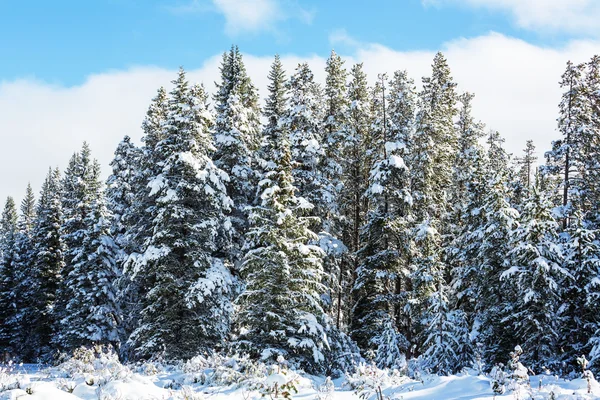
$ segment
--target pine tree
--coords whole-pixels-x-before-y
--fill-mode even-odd
[[[532,140],[528,140],[526,143],[526,147],[523,151],[523,156],[517,160],[518,163],[521,167],[519,171],[519,174],[522,186],[528,189],[532,186],[532,177],[534,170],[535,164],[537,160],[537,156],[535,154],[535,147]]]
[[[66,303],[66,313],[59,323],[59,330],[54,341],[60,344],[63,349],[71,351],[81,346],[90,346],[94,344],[109,344],[118,348],[119,342],[117,327],[121,319],[116,300],[115,282],[119,274],[116,262],[118,251],[110,233],[110,216],[107,211],[100,181],[100,168],[98,162],[93,161],[90,172],[85,175],[87,190],[85,201],[89,203],[89,208],[83,220],[84,228],[83,238],[80,246],[81,252],[73,258],[73,263],[68,274],[63,280],[61,286],[68,288],[60,290],[59,293],[73,293]]]
[[[590,354],[596,339],[593,339],[600,326],[598,299],[600,295],[600,286],[597,281],[597,277],[600,276],[600,243],[598,242],[597,231],[588,228],[582,219],[581,214],[575,213],[573,216],[574,220],[568,232],[568,240],[564,247],[564,267],[571,276],[559,283],[562,289],[561,305],[559,310],[560,320],[560,346],[562,350],[561,359],[571,372],[577,370],[576,358],[584,354]],[[593,363],[597,364],[597,359],[592,358]]]
[[[452,306],[463,311],[453,317],[461,317],[467,325],[473,326],[475,314],[474,309],[479,300],[475,292],[475,280],[478,270],[474,255],[480,243],[481,238],[475,238],[473,233],[482,227],[482,215],[483,197],[486,192],[485,160],[485,153],[478,141],[484,136],[484,125],[480,122],[476,122],[472,114],[472,102],[474,95],[470,93],[465,93],[457,97],[461,104],[456,129],[458,136],[458,151],[453,162],[452,183],[450,194],[449,213],[446,218],[447,232],[444,256],[453,279],[452,287],[456,292],[456,303]],[[462,337],[459,342],[462,348],[457,354],[461,361],[458,368],[471,365],[474,359],[474,347],[469,339]]]
[[[487,142],[488,146],[488,152],[489,166],[492,173],[497,176],[506,172],[509,168],[510,156],[503,147],[505,140],[498,131],[490,130],[488,134]]]
[[[277,135],[279,130],[278,126],[284,115],[288,109],[288,91],[286,81],[286,76],[279,55],[276,55],[270,71],[268,77],[269,82],[268,87],[268,94],[263,111],[263,116],[267,122],[263,128],[261,146],[259,150],[261,166],[261,172],[265,173],[274,166],[268,164],[268,160],[274,160],[273,152],[274,150],[273,145],[275,142],[273,135]]]
[[[588,116],[583,75],[585,66],[583,64],[575,65],[569,61],[559,86],[564,90],[559,107],[558,127],[563,137],[559,140],[553,142],[551,151],[546,153],[549,162],[546,168],[546,173],[561,175],[557,182],[559,186],[553,189],[561,192],[562,218],[563,229],[567,229],[569,216],[572,212],[580,208],[578,198],[581,193],[581,182],[574,183],[580,178],[582,159],[586,155],[583,151],[583,126],[586,125]]]
[[[289,132],[292,158],[294,185],[297,189],[299,196],[309,201],[314,207],[312,214],[319,217],[322,222],[329,212],[333,194],[328,191],[328,182],[319,167],[325,154],[322,144],[321,129],[321,96],[320,89],[314,81],[313,74],[308,65],[304,63],[298,65],[294,73],[290,78],[287,86],[290,98],[288,107],[284,117],[285,130]],[[314,228],[320,232],[321,226]]]
[[[108,207],[116,218],[123,212],[119,219],[126,229],[122,236],[116,235],[115,239],[122,252],[122,274],[117,283],[119,305],[123,315],[123,320],[120,326],[121,346],[120,353],[123,358],[129,360],[136,357],[128,339],[138,326],[141,309],[141,298],[149,288],[144,286],[141,277],[133,272],[133,263],[147,250],[152,234],[153,217],[156,205],[150,194],[151,190],[148,186],[149,181],[160,173],[160,159],[155,147],[164,137],[163,127],[168,110],[168,97],[165,89],[161,87],[151,102],[142,125],[143,134],[142,138],[143,146],[138,150],[133,149],[131,145],[122,145],[124,160],[120,161],[117,153],[112,167],[122,171],[118,176],[116,171],[109,180],[108,193]],[[131,186],[131,205],[122,210],[119,205],[127,204],[128,200],[120,195],[119,191],[124,194],[127,186]],[[117,167],[125,163],[129,163],[130,173],[126,172],[127,166]]]
[[[16,300],[14,290],[17,284],[17,265],[16,243],[18,231],[17,228],[17,211],[13,197],[8,197],[0,220],[0,352],[11,351],[12,334],[14,330],[12,323],[14,323],[16,311]]]
[[[28,183],[25,196],[22,201],[20,207],[20,213],[18,221],[18,231],[15,242],[15,252],[16,256],[15,265],[15,285],[12,289],[13,293],[15,311],[12,317],[8,322],[10,326],[11,347],[20,360],[29,351],[24,347],[28,340],[30,325],[28,325],[28,318],[34,307],[33,300],[31,295],[35,280],[31,273],[34,265],[34,244],[32,236],[36,219],[36,211],[35,198],[32,187]]]
[[[282,356],[292,363],[310,372],[323,372],[329,360],[325,358],[328,344],[327,337],[326,315],[322,307],[320,294],[325,290],[322,284],[322,250],[317,246],[309,244],[318,238],[309,228],[314,218],[302,216],[312,206],[305,200],[296,196],[293,184],[290,143],[283,124],[278,124],[279,129],[272,132],[274,160],[268,160],[271,167],[260,182],[260,203],[252,208],[250,214],[251,227],[246,236],[246,250],[241,269],[242,274],[246,281],[246,288],[238,300],[239,310],[236,323],[239,331],[238,346],[265,360],[274,361],[278,356]]]
[[[325,153],[318,168],[329,183],[326,190],[330,195],[329,209],[327,215],[322,218],[323,231],[321,235],[321,246],[327,253],[324,265],[325,271],[330,280],[332,289],[338,292],[332,301],[332,311],[338,329],[347,323],[350,312],[349,306],[351,301],[347,294],[351,286],[352,272],[349,262],[347,243],[342,242],[343,230],[343,219],[340,212],[340,192],[342,188],[342,150],[344,143],[344,137],[342,129],[345,124],[349,106],[349,101],[347,95],[347,78],[348,74],[344,66],[344,61],[333,49],[326,63],[326,81],[323,93],[324,97],[324,117],[322,126],[323,146]]]
[[[463,315],[454,313],[451,309],[450,290],[444,279],[445,266],[441,260],[440,233],[427,221],[418,225],[415,237],[416,244],[419,248],[419,254],[414,260],[414,282],[415,298],[424,300],[420,307],[421,317],[419,331],[419,349],[423,358],[423,366],[435,373],[446,374],[451,374],[463,366],[458,363],[459,348],[463,346],[461,341],[464,337],[463,330],[466,323],[456,317]]]
[[[563,256],[558,243],[557,230],[558,226],[551,213],[550,205],[545,195],[535,188],[526,203],[521,218],[521,224],[514,234],[510,245],[512,249],[508,254],[510,266],[502,275],[511,295],[508,306],[503,312],[503,322],[513,330],[516,337],[521,339],[524,350],[523,357],[535,368],[554,362],[559,334],[556,323],[559,302],[561,294],[559,284],[570,275],[562,266]]]
[[[600,164],[598,160],[600,156],[600,111],[600,68],[600,56],[594,55],[586,65],[586,81],[585,79],[586,93],[585,91],[587,117],[581,133],[582,150],[579,156],[582,162],[581,174],[583,183],[582,192],[582,202],[581,206],[583,210],[585,219],[592,221],[596,229],[600,228]]]
[[[414,172],[412,185],[415,204],[415,211],[418,219],[424,221],[430,218],[440,221],[445,216],[447,203],[447,190],[451,187],[452,167],[457,147],[457,137],[454,125],[453,118],[456,113],[455,103],[456,103],[455,84],[452,79],[446,60],[442,54],[437,53],[432,66],[432,76],[423,78],[423,89],[419,96],[419,111],[417,115],[417,129],[413,142],[414,166],[410,169]]]
[[[464,240],[469,243],[466,262],[468,269],[463,279],[466,290],[470,292],[468,296],[471,302],[470,308],[474,312],[473,321],[474,325],[479,327],[476,340],[483,345],[484,359],[488,365],[505,362],[506,354],[513,349],[515,336],[512,331],[506,329],[506,323],[502,320],[506,308],[511,306],[513,291],[501,278],[505,268],[507,254],[512,250],[513,242],[512,235],[519,225],[519,213],[509,203],[509,190],[505,174],[496,175],[490,170],[479,196],[482,197],[482,206],[478,208],[471,208],[471,212],[479,221],[472,224],[472,233]]]
[[[226,183],[227,192],[235,204],[230,213],[233,229],[233,239],[232,258],[237,264],[241,258],[239,252],[242,246],[243,236],[248,224],[245,208],[253,202],[256,186],[256,170],[258,162],[255,155],[260,145],[260,116],[257,91],[246,72],[241,53],[235,45],[231,50],[223,55],[223,60],[220,68],[221,79],[217,86],[218,91],[214,98],[216,105],[216,116],[214,128],[214,134],[216,149],[213,157],[215,165],[227,173],[231,179]]]
[[[71,328],[64,325],[63,320],[74,311],[69,309],[67,304],[77,295],[72,282],[75,265],[86,256],[85,240],[87,231],[86,220],[92,211],[92,203],[94,199],[94,163],[89,145],[85,141],[80,152],[73,154],[65,171],[61,187],[61,198],[62,222],[60,229],[61,238],[65,246],[64,260],[65,264],[61,274],[62,278],[57,290],[57,297],[53,310],[57,325],[54,330],[61,333]],[[58,335],[52,338],[63,350],[69,351],[78,346],[71,346]]]
[[[447,335],[453,330],[447,325],[455,321],[449,317],[450,292],[447,283],[448,270],[443,260],[443,241],[446,227],[442,222],[447,216],[448,194],[452,179],[452,167],[457,147],[457,139],[453,119],[456,112],[455,105],[456,101],[455,88],[446,60],[439,52],[435,57],[432,67],[432,76],[423,78],[423,89],[419,96],[419,110],[417,114],[416,130],[412,143],[412,164],[411,189],[414,202],[415,225],[412,238],[415,247],[411,261],[412,283],[411,302],[414,306],[411,312],[420,323],[415,327],[417,351],[426,354],[426,363],[439,365],[440,371],[447,373],[446,366],[454,362],[452,358],[454,342],[448,340]],[[439,347],[443,345],[450,347],[445,350]]]
[[[411,250],[409,246],[412,196],[410,192],[410,175],[403,158],[407,153],[407,133],[411,128],[412,119],[410,115],[402,115],[394,114],[388,125],[385,91],[382,83],[380,108],[382,132],[381,137],[371,138],[370,152],[374,160],[370,173],[370,184],[365,195],[369,200],[371,208],[361,232],[361,240],[364,244],[358,253],[359,261],[354,288],[356,303],[353,309],[353,329],[352,334],[363,350],[377,350],[378,365],[383,365],[389,360],[395,358],[394,353],[408,351],[407,340],[397,329],[397,325],[407,326],[405,311],[406,298],[403,294],[409,289],[407,260]],[[406,80],[402,82],[395,82],[396,86],[389,95],[390,99],[396,110],[411,111],[410,82]],[[397,350],[389,345],[393,336],[396,343],[404,345]],[[397,92],[398,90],[407,91],[406,95]],[[407,79],[396,75],[395,79]],[[384,366],[390,367],[395,363]]]
[[[139,149],[132,143],[129,136],[125,136],[116,149],[114,157],[110,164],[112,168],[112,173],[109,177],[106,184],[106,193],[107,205],[111,212],[111,233],[115,239],[115,243],[122,249],[130,248],[126,241],[126,234],[134,224],[130,214],[135,201],[135,184],[136,174],[139,173],[140,153]]]
[[[206,93],[201,86],[189,87],[182,68],[170,94],[167,116],[163,124],[163,137],[154,150],[161,171],[148,182],[149,196],[153,201],[151,235],[143,253],[133,259],[129,267],[134,278],[139,278],[142,290],[140,324],[128,339],[137,358],[149,358],[163,355],[168,359],[189,358],[201,351],[213,349],[223,340],[228,328],[232,278],[222,257],[227,250],[230,223],[223,214],[232,206],[224,185],[228,178],[226,173],[214,166],[208,154],[214,150],[209,130],[210,124]]]
[[[23,328],[30,332],[23,344],[25,351],[23,358],[29,361],[35,360],[39,357],[46,358],[50,357],[52,349],[51,340],[54,336],[57,325],[57,319],[61,316],[56,314],[57,293],[63,277],[65,263],[64,259],[66,250],[60,230],[63,223],[61,200],[62,190],[59,169],[50,169],[43,184],[36,212],[36,220],[33,232],[34,251],[35,255],[32,265],[30,291],[24,295],[31,300],[31,306],[27,311]]]

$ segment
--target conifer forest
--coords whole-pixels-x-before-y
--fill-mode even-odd
[[[109,346],[123,364],[158,361],[172,364],[202,357],[242,355],[257,362],[281,364],[312,375],[337,377],[366,365],[415,376],[419,370],[444,377],[475,367],[485,374],[516,359],[536,375],[545,371],[566,378],[587,369],[600,373],[600,56],[581,64],[568,63],[559,82],[562,94],[556,118],[560,139],[550,143],[524,142],[522,154],[508,154],[501,132],[490,130],[472,112],[473,93],[459,92],[446,58],[439,52],[419,87],[404,69],[368,78],[361,64],[349,65],[332,50],[326,64],[326,81],[318,83],[306,62],[287,72],[276,55],[268,74],[268,92],[259,94],[245,68],[241,52],[234,46],[223,54],[216,92],[210,94],[202,84],[189,81],[183,68],[149,102],[139,145],[126,136],[116,147],[109,171],[102,171],[88,143],[76,150],[65,169],[49,168],[40,192],[23,182],[24,191],[6,199],[0,222],[0,353],[16,362],[53,364],[85,348]]]

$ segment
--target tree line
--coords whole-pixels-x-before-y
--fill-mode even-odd
[[[438,52],[419,92],[405,70],[379,76],[370,86],[361,63],[348,68],[333,50],[327,61],[325,86],[315,82],[310,66],[300,63],[288,78],[277,55],[269,73],[268,93],[263,107],[236,46],[223,54],[217,91],[211,97],[203,86],[189,83],[181,68],[170,92],[160,87],[142,123],[143,137],[139,147],[126,136],[116,149],[108,182],[102,182],[100,168],[87,143],[72,156],[64,173],[50,168],[37,201],[30,185],[19,209],[9,196],[0,221],[0,349],[24,361],[51,360],[80,346],[112,344],[124,360],[186,359],[203,352],[243,352],[262,360],[284,359],[307,372],[332,374],[352,369],[363,357],[383,368],[405,368],[407,362],[436,373],[451,374],[478,363],[490,367],[506,360],[515,344],[523,347],[522,359],[535,369],[548,368],[564,375],[576,370],[576,356],[587,355],[595,368],[600,362],[600,244],[597,231],[600,221],[600,57],[579,65],[568,63],[560,84],[563,91],[557,122],[561,138],[555,141],[539,169],[532,140],[518,158],[506,153],[500,133],[487,130],[472,114],[473,93],[459,93],[444,55]]]

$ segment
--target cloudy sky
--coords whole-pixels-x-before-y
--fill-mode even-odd
[[[558,82],[567,60],[581,63],[600,51],[600,2],[596,0],[278,0],[31,0],[0,2],[0,199],[10,194],[20,200],[28,181],[37,193],[49,165],[64,168],[70,155],[88,140],[106,175],[113,151],[124,134],[139,142],[141,123],[149,101],[159,86],[168,86],[180,64],[184,66],[194,81],[203,82],[211,91],[218,74],[220,54],[236,43],[243,51],[249,73],[263,94],[266,86],[266,76],[274,53],[279,53],[290,72],[300,61],[308,61],[320,81],[324,80],[324,62],[333,47],[347,60],[347,65],[362,61],[371,78],[382,72],[404,69],[418,82],[428,73],[434,53],[440,50],[445,53],[460,91],[475,92],[474,110],[476,117],[505,136],[507,149],[518,154],[528,139],[533,139],[541,155],[557,136],[555,125],[557,106],[560,96]]]

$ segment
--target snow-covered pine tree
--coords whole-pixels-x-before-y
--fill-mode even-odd
[[[562,133],[562,138],[552,143],[552,150],[546,153],[548,162],[544,169],[545,173],[556,177],[555,181],[557,186],[552,188],[555,195],[560,198],[562,223],[563,230],[567,228],[570,214],[581,208],[579,204],[583,189],[582,184],[579,180],[585,155],[583,137],[584,126],[588,124],[589,113],[588,112],[585,91],[584,75],[585,64],[575,65],[569,61],[560,83],[560,87],[564,90],[559,106],[558,130]]]
[[[341,162],[343,188],[340,194],[339,206],[345,222],[343,226],[342,239],[353,253],[360,249],[360,229],[363,223],[366,212],[366,204],[363,195],[366,190],[366,183],[368,179],[369,167],[366,153],[372,119],[370,104],[370,98],[367,83],[367,77],[363,70],[363,64],[355,64],[351,70],[351,79],[348,85],[348,99],[350,103],[344,123],[341,128],[344,139]]]
[[[458,151],[453,162],[452,185],[450,193],[449,212],[446,218],[447,232],[444,257],[453,279],[452,287],[456,292],[456,304],[451,305],[461,310],[454,318],[462,318],[466,324],[473,327],[474,319],[474,307],[478,301],[474,292],[474,277],[478,272],[474,254],[479,244],[480,238],[476,239],[473,235],[481,226],[481,220],[483,197],[486,192],[485,166],[486,162],[484,150],[478,141],[484,136],[484,125],[480,122],[476,122],[472,114],[472,102],[474,95],[470,93],[464,93],[457,97],[461,105],[456,126],[458,137]],[[457,353],[460,364],[459,368],[472,365],[474,358],[474,347],[469,338],[461,337],[459,342],[462,347]]]
[[[29,333],[23,346],[26,351],[22,354],[23,360],[33,361],[39,358],[48,359],[51,355],[52,350],[51,341],[54,336],[57,324],[57,314],[55,309],[57,300],[57,292],[62,279],[62,275],[65,264],[64,259],[66,248],[62,238],[60,228],[63,224],[61,201],[62,190],[60,173],[57,169],[50,169],[43,184],[36,212],[36,219],[33,234],[34,250],[35,254],[33,264],[30,268],[31,280],[30,292],[24,295],[30,299],[31,306],[24,318],[23,327]]]
[[[280,128],[271,132],[274,160],[267,160],[271,168],[263,177],[259,186],[259,204],[251,208],[250,217],[251,227],[246,236],[246,249],[241,272],[246,281],[246,288],[238,300],[237,326],[239,334],[237,345],[256,357],[273,362],[281,355],[293,364],[313,373],[324,372],[329,360],[324,357],[328,347],[327,334],[327,318],[322,306],[321,295],[324,291],[322,280],[323,275],[322,260],[324,253],[319,247],[309,244],[318,238],[309,228],[315,218],[302,216],[313,207],[305,200],[296,196],[293,184],[291,155],[289,137],[284,124],[271,121],[272,126]]]
[[[228,179],[227,174],[213,165],[209,155],[214,149],[209,129],[210,125],[206,94],[201,86],[189,88],[184,72],[181,68],[168,101],[168,111],[163,126],[163,139],[155,145],[154,154],[161,171],[148,182],[149,196],[153,201],[151,235],[143,253],[131,259],[130,269],[134,278],[140,277],[142,289],[140,323],[129,339],[137,359],[163,356],[169,359],[189,358],[201,351],[211,350],[220,345],[227,332],[231,309],[230,300],[233,281],[227,265],[221,257],[228,249],[227,243],[230,223],[224,214],[233,205],[226,193],[225,183]]]
[[[36,211],[35,198],[32,187],[28,184],[25,195],[20,206],[20,213],[18,221],[18,231],[15,243],[15,253],[17,257],[15,264],[15,279],[16,283],[13,288],[15,313],[9,323],[11,327],[11,347],[20,360],[26,352],[23,345],[27,342],[28,332],[27,318],[33,307],[31,292],[32,286],[35,280],[31,273],[32,266],[34,265],[34,244],[32,237],[36,216]]]
[[[328,189],[329,183],[319,167],[325,154],[322,144],[321,129],[322,120],[321,109],[321,95],[319,86],[314,82],[313,74],[306,62],[298,65],[294,73],[290,78],[287,86],[289,94],[289,103],[283,121],[286,130],[289,134],[292,158],[292,173],[298,196],[305,198],[314,206],[312,214],[320,218],[322,223],[330,211],[330,205],[333,201],[332,196]],[[315,231],[319,232],[322,226],[314,227]]]
[[[393,105],[396,112],[388,123],[385,87],[386,82],[382,79],[379,93],[382,97],[378,103],[382,110],[375,110],[381,127],[381,135],[371,136],[369,153],[375,162],[370,171],[370,184],[365,193],[371,207],[365,224],[361,230],[361,240],[364,246],[358,251],[359,266],[356,272],[356,281],[353,289],[356,300],[353,310],[353,328],[352,335],[364,351],[376,350],[377,362],[380,367],[390,367],[396,363],[386,364],[390,360],[396,358],[395,354],[399,352],[405,353],[408,349],[407,339],[398,331],[398,325],[406,329],[411,325],[404,312],[407,299],[404,295],[411,285],[407,278],[410,274],[407,267],[410,254],[410,210],[412,199],[410,192],[410,175],[403,158],[407,153],[407,135],[412,127],[413,116],[409,114],[413,108],[410,83],[405,76],[395,75],[395,85],[387,96]],[[402,345],[398,350],[392,347],[391,342]]]
[[[585,354],[592,354],[592,347],[599,343],[596,337],[597,333],[600,329],[600,309],[598,303],[600,296],[600,283],[597,279],[600,275],[600,245],[597,231],[589,228],[579,212],[575,212],[572,216],[572,223],[567,232],[568,238],[564,246],[564,267],[571,276],[560,283],[562,289],[561,304],[559,310],[560,320],[560,338],[559,345],[562,350],[561,359],[567,367],[567,371],[576,371],[578,367],[575,359]],[[591,358],[592,364],[598,366],[597,356]]]
[[[332,50],[326,64],[326,82],[324,90],[325,106],[325,112],[323,128],[325,154],[324,163],[322,167],[325,174],[330,181],[332,190],[336,193],[339,188],[339,182],[342,171],[341,162],[342,156],[341,151],[344,141],[344,135],[342,129],[346,120],[349,104],[349,100],[347,96],[347,80],[348,74],[344,66],[344,62],[340,56],[333,50]],[[332,210],[332,214],[336,211]]]
[[[60,286],[67,286],[68,290],[62,289],[59,293],[72,293],[72,296],[66,299],[66,312],[59,324],[59,329],[54,340],[63,349],[70,352],[81,346],[90,346],[94,344],[109,344],[118,349],[119,339],[117,328],[121,318],[116,299],[115,281],[120,274],[116,263],[118,250],[111,236],[110,216],[106,207],[100,179],[100,165],[95,159],[84,178],[87,185],[85,201],[90,205],[83,219],[84,231],[79,253],[73,259],[69,274],[64,278]]]
[[[415,227],[413,231],[414,253],[412,261],[412,291],[410,300],[413,305],[412,312],[420,322],[416,329],[416,352],[427,354],[425,363],[447,373],[446,366],[454,364],[455,344],[447,335],[455,329],[448,327],[455,321],[448,316],[451,311],[448,304],[451,293],[447,284],[447,269],[442,260],[444,226],[441,221],[447,217],[448,193],[451,187],[452,169],[457,147],[457,138],[453,118],[456,112],[456,103],[455,84],[452,79],[445,57],[439,52],[435,57],[432,67],[432,76],[423,78],[423,89],[419,96],[419,109],[416,122],[416,130],[412,143],[412,164],[411,185],[415,218]],[[439,346],[448,346],[447,350]]]
[[[117,283],[118,295],[118,302],[123,315],[123,320],[120,326],[121,334],[121,356],[125,359],[136,358],[128,340],[132,333],[138,326],[141,307],[141,298],[149,288],[143,286],[141,276],[134,274],[132,263],[142,254],[146,251],[152,232],[153,215],[156,204],[149,194],[151,190],[148,186],[149,181],[160,173],[159,159],[156,150],[156,146],[163,138],[163,128],[168,110],[168,97],[164,88],[160,87],[151,102],[142,125],[143,134],[142,139],[143,145],[139,150],[135,150],[129,145],[120,147],[133,158],[122,162],[132,161],[130,173],[126,179],[130,180],[132,205],[120,211],[118,204],[128,202],[119,196],[119,185],[123,183],[114,171],[114,180],[108,189],[108,202],[109,210],[117,215],[123,211],[120,221],[128,226],[122,236],[117,235],[116,239],[123,253],[122,274]],[[117,154],[113,163],[113,168],[122,163],[117,160]],[[113,202],[113,196],[118,198]]]
[[[585,81],[586,93],[587,116],[586,123],[581,133],[583,145],[582,154],[579,156],[584,164],[581,172],[583,183],[582,203],[581,206],[584,213],[583,217],[592,222],[595,229],[600,229],[600,139],[600,94],[600,56],[594,55],[586,65],[586,77]]]
[[[433,61],[431,77],[423,77],[423,89],[419,95],[419,110],[417,114],[417,128],[413,141],[413,172],[412,185],[416,216],[419,223],[431,219],[434,224],[444,218],[447,211],[448,190],[451,186],[452,168],[456,154],[458,142],[453,118],[456,113],[456,103],[455,84],[452,79],[446,59],[441,53],[437,53]]]
[[[87,228],[85,220],[90,213],[94,194],[93,181],[94,169],[90,146],[84,142],[81,150],[73,154],[65,171],[61,186],[61,199],[62,221],[60,229],[61,237],[66,249],[64,256],[65,265],[63,269],[61,283],[58,287],[56,300],[53,310],[58,325],[54,328],[55,332],[64,332],[70,328],[63,325],[63,319],[73,312],[67,308],[68,303],[75,295],[71,273],[74,267],[85,254],[84,244]],[[61,334],[52,338],[58,346],[65,350],[71,350],[75,347],[69,346],[67,342],[62,340]]]
[[[454,279],[453,287],[457,290],[458,299],[458,306],[464,311],[470,314],[473,310],[473,304],[475,300],[470,293],[473,283],[470,276],[474,272],[473,250],[477,248],[479,239],[471,240],[472,233],[481,227],[481,221],[483,198],[487,191],[486,182],[486,160],[484,150],[478,140],[484,136],[483,124],[475,121],[472,115],[472,102],[474,95],[470,93],[464,93],[458,97],[461,106],[456,127],[458,135],[458,151],[454,160],[452,180],[452,189],[450,193],[450,209],[448,217],[449,231],[449,244],[446,248],[446,257],[452,269],[451,273]]]
[[[517,159],[517,161],[520,166],[519,173],[519,177],[521,181],[522,186],[528,189],[532,186],[533,180],[533,175],[535,171],[535,165],[537,158],[535,150],[535,146],[532,140],[527,140],[525,148],[523,150],[523,156]]]
[[[245,209],[253,202],[256,189],[258,161],[256,155],[260,145],[260,114],[257,90],[247,75],[240,50],[234,45],[229,52],[224,53],[220,69],[221,75],[220,81],[217,85],[217,92],[214,97],[216,112],[216,117],[214,127],[214,136],[216,148],[213,158],[216,166],[226,172],[231,179],[226,183],[227,191],[234,204],[230,212],[233,229],[233,246],[231,250],[231,256],[234,263],[238,264],[242,257],[239,252],[243,244],[243,237],[248,225],[247,215]]]
[[[535,186],[524,207],[519,226],[514,233],[510,244],[511,250],[507,255],[509,268],[502,273],[501,278],[505,281],[506,293],[510,298],[502,313],[505,326],[513,330],[515,337],[520,338],[525,350],[523,357],[534,367],[548,366],[556,360],[559,333],[557,323],[559,302],[561,297],[561,284],[570,274],[562,267],[563,256],[559,246],[557,233],[558,225],[551,213],[551,206],[547,196]]]
[[[477,333],[476,341],[483,345],[483,356],[487,366],[505,362],[506,355],[514,346],[515,336],[513,330],[507,330],[503,318],[505,310],[513,300],[511,287],[501,280],[501,276],[505,269],[506,257],[513,245],[512,234],[519,225],[519,213],[509,202],[510,192],[505,174],[496,175],[491,168],[485,176],[485,182],[477,192],[482,201],[477,200],[466,207],[472,216],[468,225],[471,232],[466,234],[465,271],[461,288],[465,293],[471,303],[469,307],[473,312],[472,322]]]
[[[0,220],[0,352],[7,352],[12,353],[12,347],[14,327],[16,308],[15,288],[18,284],[17,279],[17,273],[16,269],[17,265],[16,243],[18,232],[17,221],[18,217],[14,199],[9,196],[6,201]]]
[[[489,167],[494,176],[498,176],[504,173],[509,169],[510,155],[506,151],[503,146],[505,139],[498,131],[490,130],[486,141],[488,146],[488,151]]]
[[[465,321],[457,319],[464,314],[457,314],[451,310],[450,288],[446,284],[444,275],[445,267],[441,260],[440,236],[437,230],[428,220],[416,226],[415,243],[419,248],[418,256],[414,260],[413,288],[415,300],[423,302],[420,305],[421,317],[419,329],[420,337],[420,345],[417,351],[421,353],[423,366],[434,373],[446,374],[452,374],[462,367],[458,362],[459,350],[462,346],[461,342],[464,338]]]
[[[127,250],[130,246],[126,243],[126,234],[134,224],[134,221],[130,221],[132,208],[135,201],[135,182],[136,176],[139,172],[140,155],[140,151],[131,141],[130,136],[125,136],[123,140],[119,143],[115,152],[114,157],[110,164],[112,172],[107,180],[106,187],[106,202],[111,215],[111,234],[119,248]]]
[[[347,243],[341,242],[344,220],[340,212],[340,192],[342,188],[342,150],[344,143],[343,127],[348,113],[349,101],[347,95],[347,80],[348,74],[344,66],[344,61],[333,49],[326,63],[326,80],[323,92],[324,114],[322,128],[323,148],[326,156],[321,159],[319,169],[328,182],[327,192],[330,196],[330,201],[328,205],[328,214],[322,219],[323,232],[321,232],[321,246],[326,252],[324,266],[327,276],[331,278],[332,286],[337,292],[332,301],[332,313],[338,329],[349,322],[351,299],[348,295],[352,284],[352,269],[349,261]]]
[[[269,84],[267,85],[268,93],[263,110],[263,115],[266,121],[262,134],[261,146],[258,152],[260,160],[261,173],[265,173],[274,167],[268,164],[268,160],[274,160],[273,153],[274,149],[272,145],[275,143],[273,135],[277,135],[279,130],[278,125],[284,115],[287,111],[288,104],[287,83],[286,75],[281,62],[279,55],[275,55],[275,57],[268,75]]]

